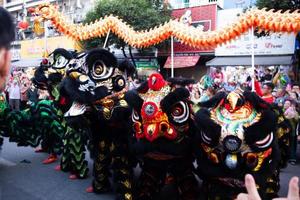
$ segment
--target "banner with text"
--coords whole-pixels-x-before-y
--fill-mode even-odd
[[[295,34],[287,34],[273,33],[268,36],[262,37],[259,38],[255,37],[254,42],[254,49],[255,55],[281,55],[294,54],[295,44]],[[251,35],[249,31],[248,34],[243,35],[239,38],[231,42],[216,48],[215,53],[216,56],[232,56],[251,55]],[[233,23],[242,12],[242,9],[225,9],[227,10],[222,10],[218,12],[218,28],[223,27],[231,23]]]
[[[56,49],[56,48],[75,49],[75,42],[71,39],[70,39],[65,36],[60,36],[58,37],[47,38],[46,42],[45,39],[37,39],[21,41],[21,57],[22,59],[27,58],[42,58],[45,53],[50,53]],[[45,51],[45,46],[47,49],[47,51]]]

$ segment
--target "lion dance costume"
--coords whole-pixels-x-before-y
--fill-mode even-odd
[[[160,74],[154,74],[149,77],[148,81],[143,84],[135,91],[129,91],[126,95],[126,99],[133,109],[132,118],[136,141],[132,145],[133,152],[137,157],[141,167],[142,171],[137,183],[135,195],[135,199],[154,199],[159,193],[164,185],[167,176],[174,178],[181,199],[195,199],[197,182],[193,174],[192,137],[194,132],[191,109],[191,103],[189,100],[189,93],[187,89],[176,84],[165,81]]]
[[[268,181],[273,175],[278,167],[280,159],[280,152],[277,140],[277,115],[271,108],[271,106],[260,98],[255,93],[249,92],[244,92],[236,90],[228,94],[223,92],[219,93],[210,100],[200,105],[211,109],[203,108],[197,112],[195,120],[199,130],[197,140],[196,151],[198,165],[197,172],[203,181],[203,186],[207,195],[207,199],[233,199],[241,192],[245,192],[244,181],[244,176],[248,173],[253,175],[256,181],[258,189],[263,199],[267,199],[268,193],[267,189],[269,185]]]
[[[76,106],[76,102],[70,96],[66,94],[65,89],[62,85],[67,69],[71,65],[70,61],[76,60],[77,53],[72,52],[59,48],[54,51],[49,57],[47,61],[43,63],[36,71],[33,80],[33,82],[38,88],[47,90],[53,100],[56,107],[59,111],[59,115],[63,118],[61,121],[62,126],[64,126],[64,132],[56,143],[61,143],[62,156],[60,166],[55,169],[60,169],[65,172],[71,172],[70,179],[79,178],[85,178],[88,174],[88,164],[85,158],[85,145],[87,142],[87,130],[86,125],[81,117],[81,113],[77,113],[73,115],[73,111]],[[50,135],[43,140],[49,140],[52,136]],[[83,123],[83,127],[79,126]],[[51,162],[50,159],[47,163]]]
[[[68,69],[66,78],[62,83],[65,92],[77,105],[82,111],[87,120],[86,125],[90,128],[89,147],[92,159],[94,160],[93,178],[92,186],[87,189],[88,192],[104,193],[112,189],[109,179],[111,168],[113,171],[113,177],[118,199],[132,199],[132,175],[131,158],[129,158],[129,149],[128,147],[130,135],[128,123],[131,114],[130,109],[127,103],[124,99],[124,94],[126,90],[126,80],[124,74],[130,75],[133,71],[128,65],[118,65],[117,61],[114,55],[105,49],[95,49],[79,55],[80,58],[74,63],[70,62],[72,66]]]

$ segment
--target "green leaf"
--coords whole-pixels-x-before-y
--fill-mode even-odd
[[[165,5],[163,0],[98,0],[95,6],[92,10],[87,13],[84,23],[89,23],[108,15],[112,15],[117,16],[136,30],[142,30],[149,29],[170,20],[171,16],[171,10],[169,6]],[[82,42],[85,48],[89,49],[97,47],[102,47],[105,40],[105,37],[101,38],[97,38],[88,40]],[[115,44],[118,49],[127,45],[124,42],[116,36],[110,33],[108,45]]]

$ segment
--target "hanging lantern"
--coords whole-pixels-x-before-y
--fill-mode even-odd
[[[29,23],[26,21],[21,21],[18,23],[18,27],[23,30],[25,30],[29,27]]]

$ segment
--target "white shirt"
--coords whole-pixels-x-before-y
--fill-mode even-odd
[[[9,98],[12,99],[20,99],[21,97],[20,87],[17,85],[12,84],[9,89]]]

